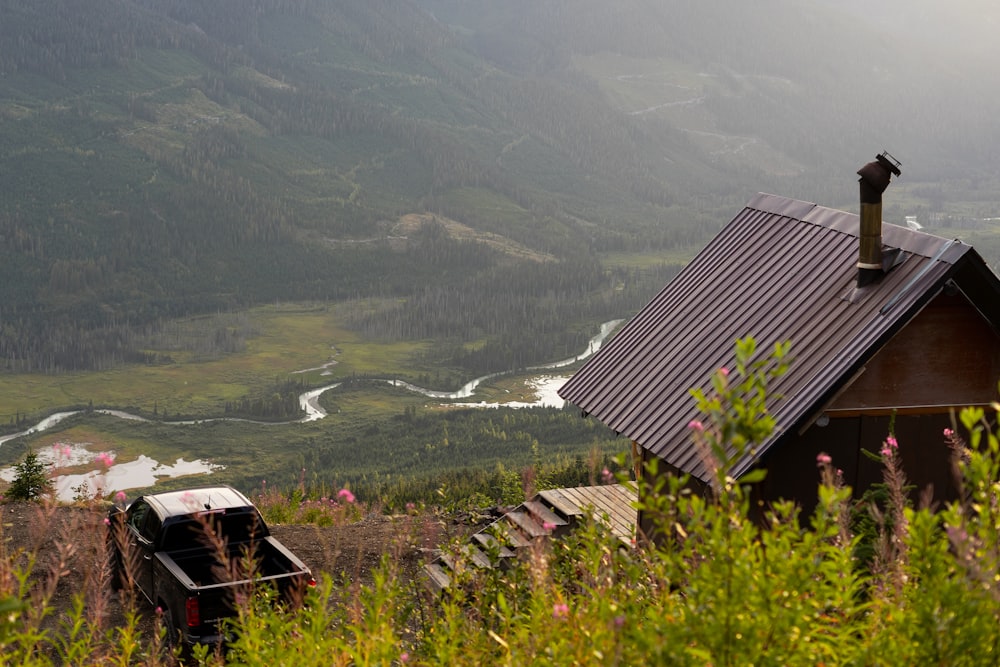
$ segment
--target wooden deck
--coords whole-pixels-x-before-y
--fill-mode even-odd
[[[635,535],[637,513],[634,504],[638,500],[634,485],[610,485],[579,487],[573,487],[543,491],[537,494],[554,506],[576,517],[583,517],[589,508],[595,518],[604,522],[621,541],[630,546]]]

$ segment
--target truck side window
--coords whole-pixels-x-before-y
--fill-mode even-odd
[[[141,535],[152,543],[156,538],[161,528],[161,523],[160,519],[155,512],[147,512],[147,518],[141,531]]]
[[[137,501],[129,510],[128,519],[128,523],[136,532],[145,537],[144,528],[146,517],[149,511],[149,505],[141,501]]]

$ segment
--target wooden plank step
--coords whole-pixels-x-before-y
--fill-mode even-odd
[[[514,557],[514,552],[494,536],[488,533],[481,532],[473,535],[472,539],[478,543],[483,551],[489,556],[493,553],[497,553],[498,557],[502,559]]]
[[[534,500],[527,500],[522,504],[535,519],[543,524],[548,523],[555,527],[559,527],[568,525],[568,521],[552,511],[544,503]]]
[[[515,549],[526,547],[532,544],[531,540],[526,537],[508,522],[501,520],[491,525],[487,530],[493,533],[510,548]]]
[[[424,566],[424,571],[427,577],[428,584],[434,591],[442,591],[450,586],[450,578],[440,564],[433,562]]]
[[[583,515],[583,510],[558,489],[542,490],[538,495],[546,502],[564,516],[568,518],[579,517]]]
[[[493,565],[488,555],[484,553],[475,545],[470,544],[464,546],[462,549],[465,556],[469,558],[472,563],[477,567],[487,569],[491,569]]]
[[[467,567],[470,562],[474,567],[487,568],[493,567],[487,555],[473,545],[470,544],[460,547],[461,553],[459,556],[446,552],[442,552],[438,560],[444,570],[453,572],[457,571],[457,565],[461,565]]]
[[[542,527],[541,523],[537,521],[525,511],[516,509],[505,514],[505,517],[514,525],[526,536],[530,538],[534,538],[547,536],[548,532]]]

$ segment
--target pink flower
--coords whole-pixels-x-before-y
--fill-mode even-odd
[[[726,367],[720,367],[717,372],[723,377],[727,377],[730,373],[729,369]]]
[[[408,653],[404,652],[400,654],[399,659],[401,663],[406,663],[409,661],[410,657]]]
[[[126,498],[126,495],[124,491],[118,491],[115,495],[115,501],[121,503],[125,502]]]
[[[110,526],[111,523],[110,518],[106,517],[103,520],[103,521],[106,526]]]
[[[622,628],[626,620],[624,615],[617,615],[614,620],[614,624],[616,628]]]
[[[817,455],[816,461],[818,466],[823,466],[828,465],[832,462],[832,458],[824,452]]]
[[[898,448],[898,443],[894,436],[889,435],[886,440],[886,444],[894,449]]]
[[[943,431],[943,434],[946,439],[951,439],[953,438],[955,434],[953,430],[949,428],[945,428]]]
[[[543,522],[543,529],[549,532],[555,530],[556,526],[556,524],[548,522]]]
[[[887,442],[880,451],[880,454],[884,457],[888,458],[892,456],[894,452],[894,450]]]
[[[556,603],[553,607],[553,618],[560,619],[567,618],[569,614],[569,608],[567,604],[563,603]]]
[[[97,462],[106,467],[110,467],[113,465],[115,458],[113,454],[109,452],[100,452],[96,457]]]
[[[688,427],[689,429],[700,432],[704,430],[703,424],[698,420],[693,420],[689,422]]]
[[[601,475],[603,483],[608,484],[612,483],[614,480],[614,476],[607,467],[603,468]]]
[[[354,503],[356,499],[353,493],[345,488],[340,490],[337,494],[338,498],[348,503]]]

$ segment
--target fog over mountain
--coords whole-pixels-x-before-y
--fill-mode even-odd
[[[990,218],[1000,214],[1000,90],[994,29],[1000,11],[985,2],[930,2],[670,0],[226,0],[0,0],[0,360],[12,371],[94,368],[148,359],[141,350],[167,318],[283,300],[314,300],[353,305],[349,325],[373,338],[442,340],[433,358],[475,374],[543,362],[586,341],[596,323],[631,314],[756,191],[767,191],[841,208],[856,207],[856,168],[886,148],[903,162],[903,173],[884,208],[890,222],[911,214],[942,234],[964,235],[1000,257]],[[467,340],[489,341],[473,351],[458,344]]]

